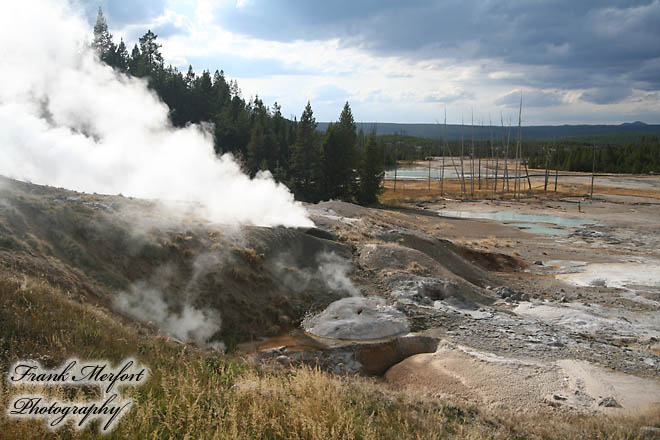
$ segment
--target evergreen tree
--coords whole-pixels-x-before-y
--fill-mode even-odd
[[[250,175],[254,176],[258,170],[268,166],[265,157],[266,144],[265,129],[261,121],[257,121],[252,128],[250,135],[250,139],[247,148],[248,155],[247,161],[247,165]]]
[[[213,77],[212,93],[213,95],[213,106],[217,111],[221,109],[227,105],[231,99],[228,82],[227,84],[223,70],[219,71],[216,70]]]
[[[120,42],[115,51],[113,59],[111,65],[121,71],[126,72],[128,68],[130,58],[125,44],[122,37]]]
[[[99,6],[96,22],[93,31],[93,36],[92,47],[96,52],[102,61],[107,62],[111,59],[115,52],[116,47],[112,40],[112,36],[109,31],[107,24],[100,7]]]
[[[137,44],[135,44],[132,50],[128,65],[128,71],[130,75],[137,77],[143,76],[143,70],[144,72],[142,57],[140,50]]]
[[[250,134],[250,140],[247,151],[247,161],[248,167],[253,174],[260,169],[274,169],[277,161],[277,145],[273,131],[271,126],[272,120],[269,109],[264,105],[262,100],[257,96],[248,108],[252,130]]]
[[[341,149],[340,137],[338,131],[336,123],[329,123],[323,138],[322,149],[322,185],[323,189],[322,194],[322,199],[340,198],[340,180],[338,173],[340,163]]]
[[[358,201],[362,204],[372,204],[378,201],[378,195],[382,190],[381,186],[384,175],[384,171],[382,161],[382,148],[378,143],[375,135],[371,134],[367,139],[361,163],[360,170]]]
[[[276,101],[273,105],[273,112],[271,116],[271,125],[275,143],[274,148],[274,160],[276,164],[286,172],[289,167],[290,158],[289,147],[289,132],[287,126],[290,122],[283,118],[281,111],[281,107]]]
[[[200,120],[205,121],[210,121],[212,117],[213,108],[214,101],[212,79],[209,71],[204,69],[198,83],[196,83],[194,98],[199,101],[199,106]]]
[[[145,65],[147,75],[148,74],[158,69],[162,69],[164,62],[159,50],[161,46],[160,44],[156,42],[157,36],[149,29],[139,40],[141,54]]]
[[[356,192],[356,168],[357,163],[356,144],[356,127],[349,104],[346,102],[337,124],[332,124],[328,127],[323,147],[323,162],[325,198],[334,198],[346,200],[350,200]]]
[[[292,146],[291,168],[293,188],[297,196],[304,200],[313,201],[317,198],[320,173],[319,152],[316,140],[316,129],[317,125],[313,113],[310,102],[308,101],[297,127],[296,143]]]
[[[163,80],[159,82],[159,88],[157,92],[161,98],[168,106],[170,110],[170,119],[173,125],[180,127],[189,122],[186,112],[187,101],[187,90],[181,72],[170,65],[162,71]]]
[[[233,96],[228,105],[215,115],[215,130],[218,153],[224,152],[241,153],[244,157],[247,153],[247,146],[250,136],[250,121],[245,102],[238,96]]]
[[[190,64],[188,70],[184,79],[186,86],[188,89],[192,90],[195,79],[196,76],[192,66]]]

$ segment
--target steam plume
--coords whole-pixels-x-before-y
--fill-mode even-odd
[[[349,277],[348,274],[350,267],[347,261],[343,259],[336,254],[332,253],[325,253],[318,256],[319,268],[319,273],[322,278],[329,287],[334,290],[344,291],[348,293],[352,296],[361,296],[360,292]]]
[[[223,343],[218,341],[209,342],[209,338],[221,330],[221,320],[219,312],[209,308],[200,309],[186,303],[178,313],[171,310],[165,300],[162,292],[146,282],[141,281],[133,284],[127,292],[121,292],[113,301],[114,307],[144,322],[153,322],[156,326],[184,342],[193,341],[203,347],[210,347],[222,352],[226,349]]]
[[[348,260],[345,259],[333,252],[324,252],[316,256],[316,262],[317,266],[311,271],[299,270],[291,270],[291,268],[296,266],[295,259],[289,254],[282,254],[277,257],[273,265],[274,275],[288,287],[298,292],[303,291],[308,289],[312,283],[319,282],[323,285],[331,290],[346,293],[352,296],[361,296],[360,290],[353,282],[350,277],[351,267]]]
[[[203,206],[202,215],[216,222],[262,225],[312,226],[307,214],[285,186],[276,183],[267,171],[252,179],[243,174],[230,154],[218,158],[214,155],[212,138],[207,129],[197,125],[179,129],[173,128],[167,119],[168,109],[146,86],[144,81],[118,74],[109,67],[101,64],[87,47],[92,32],[90,27],[65,0],[27,0],[6,5],[0,17],[0,173],[14,178],[88,192],[129,195],[138,197],[200,202]]]

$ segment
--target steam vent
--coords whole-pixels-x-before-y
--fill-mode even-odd
[[[375,297],[368,298],[362,297],[350,297],[333,302],[325,310],[304,323],[304,327],[307,332],[318,337],[351,340],[366,340],[381,339],[409,333],[409,328],[405,315],[391,306],[387,305],[383,298]]]
[[[420,1],[328,1],[210,0],[24,0],[0,2],[0,439],[270,439],[274,440],[407,439],[660,439],[660,0]]]

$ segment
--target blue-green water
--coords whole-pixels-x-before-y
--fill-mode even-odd
[[[505,223],[511,226],[515,226],[524,231],[536,234],[557,235],[568,235],[570,231],[565,229],[560,229],[542,225],[533,223]]]
[[[397,179],[404,180],[419,180],[428,179],[429,173],[428,168],[422,167],[403,167],[397,169]],[[444,178],[457,178],[458,176],[455,169],[452,167],[446,166],[444,173]],[[441,177],[441,170],[436,168],[431,168],[431,180],[439,180]],[[394,180],[394,170],[387,170],[385,173],[385,180]],[[482,178],[485,178],[487,172],[486,168],[482,168]],[[464,174],[467,179],[470,176],[469,169],[466,169]],[[489,169],[488,173],[493,173],[493,171]],[[478,171],[475,171],[475,178],[476,178]],[[460,167],[459,169],[459,175],[460,173]]]
[[[525,230],[531,233],[554,235],[567,235],[569,231],[561,228],[577,228],[589,224],[597,223],[592,220],[558,216],[545,214],[527,214],[511,211],[477,212],[445,210],[440,210],[438,214],[445,217],[481,219],[496,220]]]

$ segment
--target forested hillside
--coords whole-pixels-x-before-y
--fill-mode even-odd
[[[114,43],[101,9],[99,9],[92,45],[101,60],[121,73],[146,80],[149,86],[168,105],[172,125],[179,127],[192,123],[199,124],[211,123],[213,127],[214,145],[217,154],[230,153],[237,157],[252,176],[263,170],[269,170],[276,180],[287,184],[298,199],[308,201],[332,199],[355,200],[361,203],[374,203],[383,177],[382,161],[368,163],[365,158],[382,157],[382,145],[373,133],[366,137],[362,130],[358,132],[348,101],[341,111],[338,122],[328,126],[324,133],[318,131],[312,108],[308,101],[299,121],[285,119],[277,102],[269,107],[257,96],[246,102],[236,81],[227,78],[222,70],[196,72],[191,65],[185,74],[171,65],[166,65],[161,53],[157,35],[149,30],[142,36],[129,53],[125,42]]]
[[[610,137],[628,137],[642,135],[660,135],[660,125],[653,125],[637,121],[632,123],[625,123],[617,125],[572,125],[522,126],[522,132],[523,138],[529,140],[547,140],[563,138],[588,136],[593,137],[605,136]],[[438,140],[445,138],[449,140],[460,140],[462,134],[471,133],[472,129],[470,125],[449,124],[445,126],[440,123],[418,123],[414,124],[398,123],[362,122],[358,124],[358,129],[370,130],[375,127],[378,133],[384,135],[404,134],[409,136],[426,138]],[[475,136],[479,138],[488,138],[492,131],[495,137],[500,137],[508,132],[511,128],[507,126],[496,125],[492,126],[479,124],[474,126]],[[319,122],[319,130],[325,130],[327,123]],[[523,106],[523,116],[526,110]],[[496,124],[500,121],[491,121]],[[443,110],[439,108],[438,114]]]
[[[572,171],[592,171],[614,173],[655,174],[660,173],[660,137],[648,135],[626,142],[617,142],[612,140],[594,139],[568,139],[555,144],[538,145],[531,151],[530,166],[536,168],[545,168],[547,163],[548,168]]]
[[[247,100],[243,97],[237,81],[227,78],[222,70],[196,72],[191,65],[185,74],[163,60],[157,35],[148,30],[129,52],[124,40],[115,43],[100,8],[91,43],[102,61],[122,73],[147,80],[149,86],[168,106],[172,125],[179,127],[192,123],[200,124],[211,123],[216,154],[233,153],[252,176],[262,170],[269,170],[276,180],[289,186],[299,200],[310,201],[338,199],[370,203],[376,202],[385,166],[393,167],[395,160],[420,160],[431,156],[448,155],[459,156],[462,149],[465,156],[514,158],[517,127],[466,126],[430,124],[357,124],[347,102],[343,108],[336,123],[317,123],[310,102],[304,109],[299,120],[283,118],[279,104],[266,105],[258,96]],[[633,123],[616,126],[586,126],[522,127],[523,155],[532,167],[591,172],[595,154],[595,169],[600,172],[641,173],[660,172],[660,138],[657,134],[658,126]]]

